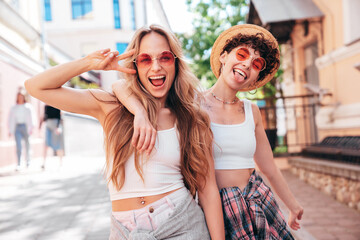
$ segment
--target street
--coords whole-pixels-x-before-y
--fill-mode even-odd
[[[0,239],[15,240],[58,240],[62,239],[81,240],[99,240],[108,239],[110,230],[110,221],[111,205],[105,181],[102,174],[105,161],[102,130],[99,124],[91,118],[77,117],[70,115],[65,115],[65,146],[66,154],[61,167],[58,158],[53,156],[48,158],[45,171],[41,170],[42,158],[33,159],[30,168],[15,172],[15,166],[0,169]],[[300,230],[292,232],[296,240],[360,240],[360,234],[360,213],[337,201],[301,180],[290,172],[286,158],[276,158],[275,162],[281,170],[291,190],[304,209],[304,213]],[[288,211],[282,202],[278,202],[287,220]]]
[[[67,114],[64,118],[65,126],[65,143],[66,155],[60,168],[58,157],[48,157],[45,171],[41,170],[42,159],[33,159],[31,166],[18,172],[14,172],[14,168],[3,169],[0,173],[0,185],[1,189],[0,196],[0,239],[18,240],[67,239],[78,240],[107,239],[109,235],[111,205],[102,172],[105,161],[103,150],[103,141],[102,130],[99,124],[92,119],[75,117]]]

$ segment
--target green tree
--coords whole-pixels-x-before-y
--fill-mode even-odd
[[[185,53],[192,61],[191,68],[198,78],[208,87],[212,86],[215,83],[216,79],[210,68],[210,55],[212,46],[216,39],[225,29],[238,24],[245,23],[245,19],[248,9],[248,0],[203,0],[195,1],[187,0],[188,9],[195,14],[193,21],[194,31],[191,33],[178,34],[179,39],[182,41]]]

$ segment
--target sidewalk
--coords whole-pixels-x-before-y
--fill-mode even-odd
[[[35,159],[29,169],[14,173],[14,167],[0,170],[0,239],[15,240],[56,240],[60,239],[83,240],[101,240],[108,239],[109,234],[111,206],[105,182],[102,177],[101,170],[104,163],[104,156],[90,157],[70,156],[64,158],[63,166],[59,168],[58,159],[53,157],[48,159],[47,170],[41,171],[41,159]],[[302,228],[294,233],[296,240],[360,240],[360,213],[340,203],[300,180],[290,173],[285,159],[275,159],[281,169],[292,191],[305,210],[301,224]],[[282,202],[278,202],[287,218],[287,211]]]
[[[288,168],[287,161],[286,159],[281,158],[276,160],[277,164],[280,168],[291,190],[304,209],[303,219],[301,221],[301,229],[293,232],[294,237],[298,240],[360,240],[360,213],[357,211],[345,205],[340,203],[331,197],[311,186],[292,174]],[[287,220],[288,211],[282,202],[279,200],[279,204]]]
[[[47,167],[45,171],[41,171],[41,159],[35,159],[29,169],[25,169],[18,172],[14,172],[15,167],[0,170],[0,239],[17,240],[47,240],[51,239],[92,240],[108,239],[110,228],[110,218],[111,206],[105,182],[102,177],[101,170],[105,161],[103,157],[85,157],[73,156],[63,158],[63,166],[59,168],[59,159],[51,156],[47,160]]]

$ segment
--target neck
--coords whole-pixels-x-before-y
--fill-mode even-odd
[[[165,108],[166,104],[165,105],[166,101],[166,98],[165,97],[163,98],[156,98],[156,105],[158,109]]]
[[[232,102],[238,98],[236,97],[237,91],[232,89],[229,87],[219,78],[219,79],[210,90],[212,94],[224,101],[228,102]]]

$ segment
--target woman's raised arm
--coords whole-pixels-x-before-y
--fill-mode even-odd
[[[124,72],[132,73],[136,70],[123,68],[117,62],[132,55],[134,51],[130,51],[124,54],[118,56],[118,51],[112,52],[109,49],[105,49],[94,52],[83,58],[53,67],[29,79],[25,82],[25,86],[30,95],[52,106],[66,111],[89,115],[97,117],[101,109],[100,105],[88,90],[82,90],[65,87],[62,85],[72,78],[90,70],[118,70]],[[108,95],[106,92],[100,91],[94,91],[101,100]]]

